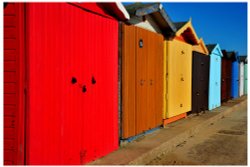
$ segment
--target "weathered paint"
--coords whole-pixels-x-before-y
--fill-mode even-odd
[[[239,63],[236,59],[236,61],[233,61],[232,64],[232,72],[231,76],[232,74],[231,85],[231,97],[234,98],[238,98],[239,96]]]
[[[247,82],[248,78],[248,64],[244,64],[244,94],[245,94],[249,93],[247,92],[247,88],[248,80]]]
[[[239,67],[240,67],[239,72],[239,76],[240,74],[239,79],[239,96],[243,96],[244,92],[244,62],[240,62]]]
[[[219,46],[219,44],[217,44],[213,50],[210,55],[210,65],[209,84],[209,94],[208,105],[208,109],[211,110],[217,107],[221,106],[221,62],[221,57],[223,57],[223,55]]]
[[[24,141],[24,85],[24,46],[24,5],[21,3],[8,3],[4,10],[4,105],[4,146],[3,150],[4,154],[4,165],[20,165],[24,164],[24,146],[25,148]]]
[[[135,26],[131,26],[123,25],[122,30],[122,102],[122,138],[125,139],[139,134],[143,132],[154,128],[162,124],[163,96],[163,36]]]
[[[166,41],[164,42],[166,49],[166,65],[167,69],[165,77],[166,83],[166,102],[165,106],[166,108],[163,113],[164,119],[173,117],[187,112],[191,110],[191,92],[192,70],[192,46],[184,42],[176,40],[171,41]]]

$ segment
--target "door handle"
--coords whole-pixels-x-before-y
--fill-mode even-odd
[[[181,81],[184,81],[184,79],[185,78],[181,77]]]
[[[196,92],[196,95],[199,96],[200,95],[199,92]]]
[[[140,85],[142,86],[144,84],[145,80],[140,80]]]
[[[153,85],[153,81],[154,80],[150,79],[150,85]]]

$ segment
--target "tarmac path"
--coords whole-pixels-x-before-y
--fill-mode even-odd
[[[203,131],[191,137],[182,143],[178,145],[174,151],[166,154],[162,154],[158,156],[147,165],[247,165],[247,105],[245,105],[227,115],[221,119],[213,123],[211,123],[209,127]]]

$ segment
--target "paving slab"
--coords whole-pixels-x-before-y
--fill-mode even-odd
[[[166,126],[149,134],[142,136],[131,142],[121,146],[119,149],[99,159],[88,164],[89,165],[141,165],[149,163],[153,159],[160,153],[166,153],[171,152],[177,147],[182,144],[185,140],[191,137],[197,133],[203,130],[208,126],[214,122],[222,118],[226,115],[234,111],[239,107],[247,104],[247,96],[243,96],[237,99],[231,100],[227,102],[222,104],[222,106],[215,109],[211,111],[207,111],[204,113],[197,116],[193,114],[184,119],[177,121]]]

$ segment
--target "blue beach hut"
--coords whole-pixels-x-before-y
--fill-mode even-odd
[[[230,56],[231,57],[233,58],[232,65],[232,73],[231,86],[232,84],[231,91],[231,97],[234,99],[239,97],[239,66],[238,55],[237,57],[238,53],[236,52],[227,52]]]
[[[221,106],[221,63],[223,55],[223,54],[219,45],[220,44],[210,44],[206,46],[209,52],[210,58],[209,78],[209,92],[208,105],[208,109],[211,110],[217,107]]]

